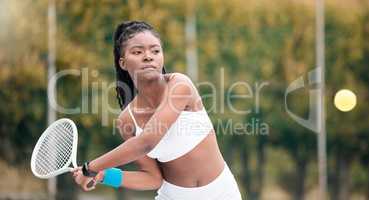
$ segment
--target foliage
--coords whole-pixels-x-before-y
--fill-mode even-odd
[[[306,74],[315,67],[315,5],[309,1],[282,0],[273,2],[264,0],[197,1],[192,8],[189,2],[175,0],[133,1],[111,0],[107,1],[87,0],[71,1],[57,1],[57,71],[78,70],[81,76],[69,76],[58,81],[58,103],[69,108],[87,105],[85,112],[74,114],[59,113],[58,117],[68,117],[77,121],[80,135],[79,157],[80,162],[94,157],[118,145],[121,141],[114,127],[114,119],[118,115],[110,110],[118,110],[113,86],[115,79],[112,55],[112,36],[115,26],[124,20],[145,20],[154,26],[161,35],[165,52],[165,65],[168,71],[186,72],[185,48],[185,16],[189,11],[196,12],[197,28],[197,50],[199,61],[199,83],[207,82],[215,86],[216,95],[210,86],[197,85],[217,132],[218,142],[222,152],[235,174],[243,192],[253,199],[261,198],[264,179],[271,180],[282,189],[294,196],[300,191],[302,196],[317,184],[317,170],[307,170],[311,165],[316,168],[316,134],[300,126],[289,117],[284,108],[284,93],[289,84],[301,76],[307,81]],[[363,193],[368,186],[369,150],[368,122],[369,52],[369,4],[365,1],[340,2],[331,0],[326,2],[326,96],[329,172],[330,180],[335,180],[338,159],[343,157],[349,163],[353,184],[353,192]],[[13,165],[28,163],[32,148],[41,132],[46,126],[47,100],[47,0],[0,1],[1,11],[0,17],[0,53],[0,157]],[[334,95],[341,87],[353,90],[358,95],[358,104],[353,111],[346,113],[339,112],[332,104]],[[309,113],[308,87],[295,92],[287,98],[289,108],[295,113],[306,118]],[[234,126],[230,129],[221,129],[231,120],[232,124],[255,124],[256,119],[268,126],[268,135],[262,135],[258,132],[237,131]],[[279,166],[275,158],[269,158],[266,148],[282,150],[288,158],[288,168],[269,174],[265,170],[274,165]],[[246,98],[227,99],[230,95],[252,95]],[[228,104],[239,110],[250,110],[248,114],[236,113]],[[241,85],[234,87],[237,82],[247,83],[250,89]],[[82,76],[89,79],[83,83]],[[267,84],[258,90],[262,83]]]

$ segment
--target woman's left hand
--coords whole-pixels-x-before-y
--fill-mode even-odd
[[[77,167],[70,172],[73,173],[73,176],[76,183],[81,186],[84,191],[90,191],[94,189],[95,189],[95,185],[97,184],[97,177],[88,177],[83,175],[82,171],[82,167]]]

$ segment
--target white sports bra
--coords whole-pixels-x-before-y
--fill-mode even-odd
[[[211,122],[205,109],[204,107],[201,111],[182,111],[175,122],[171,126],[157,145],[146,155],[161,162],[166,162],[174,160],[184,155],[189,152],[203,140],[210,132],[213,128],[212,122]],[[142,133],[143,129],[139,127],[132,113],[129,104],[128,106],[128,111],[132,118],[135,125],[136,131],[135,135],[137,136]]]

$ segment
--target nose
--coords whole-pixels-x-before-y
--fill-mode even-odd
[[[144,61],[144,62],[148,62],[153,61],[153,59],[151,53],[147,53],[147,51],[144,55],[144,59],[143,57]]]

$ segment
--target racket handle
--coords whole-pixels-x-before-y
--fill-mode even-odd
[[[95,181],[93,180],[91,180],[87,185],[88,188],[91,188],[94,184]]]

